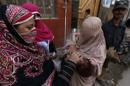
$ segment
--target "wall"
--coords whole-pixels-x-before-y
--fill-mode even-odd
[[[56,9],[57,14],[57,18],[55,19],[44,19],[45,24],[54,32],[55,37],[54,42],[55,40],[55,44],[58,48],[59,47],[63,46],[64,42],[64,22],[65,24],[64,20],[65,22],[64,15],[65,17],[64,12],[64,0],[55,0],[57,1],[56,4],[57,2],[56,6],[57,10]],[[67,33],[68,35],[71,30],[71,12],[72,14],[71,9],[72,5],[71,7],[72,1],[70,0],[68,0],[68,4],[67,9],[68,7],[67,18]]]
[[[79,24],[80,26],[84,18],[86,9],[90,9],[90,15],[93,16],[97,16],[99,8],[100,2],[100,0],[79,0]]]

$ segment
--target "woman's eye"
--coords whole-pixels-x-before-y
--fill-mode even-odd
[[[26,27],[30,30],[33,28],[31,27]]]
[[[29,30],[30,30],[35,26],[33,24],[27,27]]]

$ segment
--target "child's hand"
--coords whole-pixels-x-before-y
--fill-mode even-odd
[[[81,59],[81,55],[77,52],[73,52],[72,54],[68,55],[66,59],[71,61],[77,64]]]
[[[77,51],[77,49],[75,45],[71,45],[68,47],[68,51],[72,53]]]

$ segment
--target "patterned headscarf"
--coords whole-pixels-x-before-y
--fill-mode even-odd
[[[2,86],[7,85],[5,86],[10,86],[12,84],[16,82],[17,77],[15,75],[16,71],[19,69],[24,67],[25,76],[30,77],[35,77],[39,75],[43,72],[42,67],[42,65],[46,58],[45,54],[42,49],[41,49],[37,46],[35,44],[31,44],[28,46],[26,46],[16,41],[16,40],[8,30],[3,20],[1,18],[0,21],[0,84],[2,84]],[[26,10],[21,7],[13,5],[8,5],[6,11],[6,16],[8,20],[12,25],[21,24],[25,22],[26,22],[33,17],[31,13],[30,12]],[[32,67],[35,70],[36,67],[38,71],[36,72],[32,71]]]

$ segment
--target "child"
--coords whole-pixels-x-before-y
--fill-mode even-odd
[[[46,52],[50,55],[55,56],[56,50],[56,49],[53,43],[54,36],[51,30],[46,26],[41,18],[41,16],[39,8],[37,5],[27,2],[27,3],[22,4],[22,7],[30,11],[30,13],[31,11],[33,15],[34,14],[35,21],[35,25],[37,29],[37,32],[36,41],[38,44],[39,45],[45,48],[43,49],[46,49]]]

